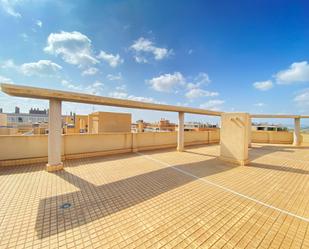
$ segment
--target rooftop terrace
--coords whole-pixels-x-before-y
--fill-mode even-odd
[[[45,163],[25,166],[15,166],[0,168],[0,248],[30,247],[55,248],[61,247],[72,248],[90,247],[97,248],[215,248],[309,248],[309,160],[308,147],[276,146],[254,144],[249,151],[250,162],[248,166],[232,166],[217,159],[220,149],[218,145],[188,147],[183,153],[168,149],[75,160],[66,160],[64,170],[51,173],[45,172]],[[64,209],[60,207],[66,203],[70,203],[71,207]]]

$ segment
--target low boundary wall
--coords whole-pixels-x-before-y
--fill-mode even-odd
[[[252,131],[252,136],[251,138],[253,143],[261,143],[280,144],[293,144],[293,133],[284,131],[283,132],[277,131]]]
[[[141,151],[165,148],[176,148],[177,144],[177,132],[147,132],[143,133],[112,133],[90,134],[70,134],[62,136],[62,154],[63,160],[69,159],[98,156]],[[48,144],[48,135],[42,135],[24,136],[18,135],[11,136],[0,136],[0,166],[5,166],[25,164],[41,162],[47,162]],[[219,143],[220,137],[220,129],[208,131],[185,132],[185,145],[193,145]]]
[[[112,133],[90,134],[71,134],[62,136],[62,154],[63,160],[68,159],[82,158],[133,152],[167,148],[176,148],[177,144],[177,132],[146,132],[142,133]],[[48,144],[48,135],[42,135],[25,136],[19,135],[2,135],[0,138],[0,166],[5,166],[26,164],[42,162],[47,162]],[[293,144],[293,132],[252,131],[252,143],[258,143],[281,144]],[[215,144],[220,142],[220,130],[203,131],[185,132],[185,145]],[[309,134],[301,134],[302,146],[309,146]]]

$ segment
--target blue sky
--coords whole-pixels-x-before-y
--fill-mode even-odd
[[[0,0],[0,80],[17,84],[88,93],[114,97],[226,111],[240,111],[254,113],[284,113],[309,114],[309,17],[308,12],[309,4],[304,1],[115,1],[42,1],[28,0],[14,1]],[[66,103],[62,111],[68,114],[70,110],[80,113],[88,113],[94,110],[124,111],[133,113],[134,120],[141,118],[151,121],[164,117],[175,120],[176,114],[133,110]],[[6,112],[13,111],[15,105],[19,105],[24,112],[31,107],[47,107],[47,101],[41,101],[8,97],[0,94],[0,105]],[[203,117],[188,115],[187,120],[214,120]]]

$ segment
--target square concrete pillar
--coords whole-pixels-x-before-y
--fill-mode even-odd
[[[62,136],[62,132],[61,109],[61,101],[59,100],[54,99],[50,99],[49,104],[49,118],[48,125],[49,129],[48,138],[48,163],[46,166],[46,170],[50,172],[59,170],[63,169],[63,164],[61,161],[61,156]]]
[[[300,133],[301,127],[300,122],[300,118],[295,118],[294,121],[294,126],[293,141],[293,145],[295,146],[299,146],[301,142],[301,137]]]
[[[179,112],[178,117],[178,125],[177,142],[177,150],[180,151],[180,152],[184,150],[184,114],[183,112]]]
[[[248,132],[248,147],[250,148],[252,147],[252,143],[251,145],[252,141],[252,121],[251,117],[249,117]]]
[[[250,126],[251,119],[249,113],[223,113],[221,116],[220,146],[220,155],[219,159],[228,162],[239,165],[245,165],[249,163],[248,150],[248,138],[249,134],[248,130]]]

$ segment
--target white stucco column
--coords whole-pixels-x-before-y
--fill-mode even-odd
[[[62,138],[62,132],[61,109],[61,101],[59,100],[54,99],[50,99],[49,104],[49,118],[48,125],[49,123],[48,143],[48,163],[46,166],[46,170],[49,171],[54,171],[58,170],[63,169],[63,164],[61,161]]]
[[[178,115],[178,126],[177,143],[177,150],[181,152],[182,151],[184,150],[184,112],[179,112]]]
[[[300,136],[300,118],[295,118],[294,121],[294,129],[293,144],[295,146],[299,146],[301,142],[300,139],[301,141]]]

